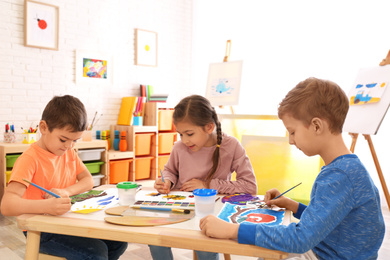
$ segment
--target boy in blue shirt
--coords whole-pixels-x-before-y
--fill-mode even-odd
[[[258,225],[243,223],[239,224],[231,224],[210,215],[200,220],[200,227],[203,233],[210,237],[238,239],[238,243],[252,244],[263,247],[298,254],[295,259],[376,259],[384,237],[385,226],[381,210],[378,190],[374,184],[367,171],[356,155],[351,153],[344,143],[342,136],[342,129],[349,106],[349,101],[343,90],[334,82],[312,78],[308,78],[300,83],[288,93],[279,106],[278,115],[289,133],[289,144],[294,145],[308,156],[320,155],[325,163],[315,181],[312,188],[310,204],[307,206],[283,196],[277,199],[271,200],[281,193],[276,189],[272,189],[266,192],[265,201],[268,205],[275,205],[291,210],[296,218],[300,219],[299,223],[292,223],[287,226],[274,226]]]

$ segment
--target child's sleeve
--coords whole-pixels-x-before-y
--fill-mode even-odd
[[[241,223],[238,232],[238,243],[253,244],[270,249],[279,250],[291,253],[303,253],[313,248],[324,239],[340,224],[351,209],[353,198],[351,184],[348,178],[344,174],[330,173],[326,173],[333,176],[335,178],[329,178],[315,185],[315,195],[312,199],[309,206],[305,208],[301,216],[299,223],[292,223],[287,226],[282,225],[278,226],[254,225]]]

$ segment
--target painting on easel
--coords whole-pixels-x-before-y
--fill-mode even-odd
[[[241,81],[242,65],[242,61],[232,61],[234,62],[211,63],[209,67],[208,82],[207,80],[206,98],[208,98],[213,106],[228,106],[237,105],[239,100],[240,87]]]
[[[380,101],[383,94],[388,85],[388,82],[373,82],[375,83],[363,84],[359,83],[353,88],[352,89],[349,95],[350,99],[350,105],[361,105],[371,103],[376,103]]]
[[[390,65],[366,68],[360,69],[354,84],[348,96],[350,100],[350,106],[344,125],[343,131],[351,133],[367,134],[368,135],[376,134],[387,111],[390,103],[390,92],[389,88],[390,76]]]

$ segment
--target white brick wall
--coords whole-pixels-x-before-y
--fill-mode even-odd
[[[80,0],[38,0],[60,7],[59,51],[34,48],[24,46],[24,0],[0,0],[0,126],[2,127],[7,123],[13,123],[18,134],[22,127],[34,126],[39,122],[42,111],[49,100],[55,95],[71,94],[79,98],[84,103],[91,121],[96,111],[103,115],[94,130],[102,130],[109,129],[109,125],[116,123],[122,96],[139,95],[139,84],[149,84],[154,86],[156,92],[171,93],[166,106],[172,107],[184,96],[189,93],[191,76],[192,16],[193,3],[189,0]],[[75,62],[76,50],[86,50],[112,54],[114,65],[114,80],[111,86],[98,86],[87,84],[75,84]],[[134,66],[135,29],[138,28],[158,32],[158,67]]]

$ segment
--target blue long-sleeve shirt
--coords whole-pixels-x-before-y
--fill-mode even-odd
[[[286,227],[282,225],[270,227],[261,224],[256,225],[241,222],[238,233],[238,243],[250,244],[291,253],[304,253],[311,249],[315,252],[320,259],[376,259],[384,237],[385,226],[381,210],[378,190],[370,178],[369,174],[356,155],[348,154],[337,158],[327,166],[323,166],[313,185],[310,203],[307,207],[301,203],[297,212],[294,216],[300,219],[299,223],[292,223]]]

